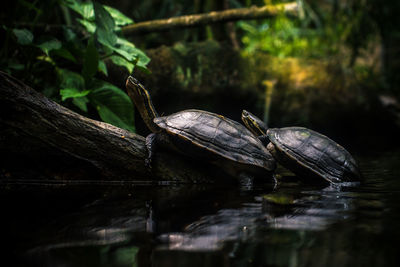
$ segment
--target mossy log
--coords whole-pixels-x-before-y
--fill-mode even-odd
[[[191,27],[215,23],[248,19],[256,19],[274,17],[281,13],[292,15],[296,14],[298,6],[296,2],[289,3],[276,5],[270,5],[259,7],[254,6],[247,8],[232,9],[221,11],[215,11],[203,14],[198,14],[175,17],[167,19],[163,19],[141,22],[124,26],[121,31],[126,35],[130,35],[134,34],[152,32],[162,31],[186,27]]]
[[[0,72],[0,149],[3,159],[0,166],[2,180],[25,177],[24,172],[25,168],[35,169],[32,177],[27,178],[39,178],[43,176],[47,179],[54,180],[65,180],[130,181],[143,181],[147,182],[158,181],[195,182],[214,182],[227,177],[213,167],[204,167],[203,163],[195,162],[177,155],[166,152],[157,153],[152,169],[147,168],[144,163],[146,155],[145,141],[144,137],[106,123],[93,120],[78,114],[54,102],[6,73]],[[20,169],[17,175],[10,175],[11,170]],[[43,175],[50,171],[50,175]]]

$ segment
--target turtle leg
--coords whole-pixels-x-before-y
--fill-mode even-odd
[[[249,191],[253,189],[254,181],[253,177],[252,177],[246,173],[245,172],[241,172],[238,176],[240,185],[240,189],[243,191]]]
[[[267,135],[260,135],[262,136],[258,136],[258,139],[262,142],[264,146],[267,146],[270,141]]]
[[[263,182],[263,183],[267,182],[270,187],[271,185],[273,190],[275,190],[277,188],[278,184],[278,182],[274,174],[272,177],[273,179],[272,183],[268,182],[270,181],[260,180],[263,177],[254,177],[249,174],[245,172],[241,172],[238,176],[240,187],[241,191],[249,191],[254,189],[254,185],[258,183],[259,182]]]
[[[154,133],[150,133],[146,138],[145,144],[148,152],[147,157],[145,160],[145,165],[149,168],[153,167],[151,165],[153,156],[158,146],[157,136],[158,135]]]

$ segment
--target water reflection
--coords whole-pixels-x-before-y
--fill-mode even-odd
[[[307,191],[300,191],[300,187],[294,188],[278,188],[275,192],[264,195],[258,195],[254,197],[253,202],[247,203],[243,203],[240,208],[232,209],[221,209],[215,214],[204,216],[185,227],[183,231],[179,233],[171,233],[165,234],[160,237],[162,241],[169,244],[163,249],[190,250],[212,250],[221,249],[225,241],[255,239],[258,233],[257,230],[261,227],[276,229],[307,230],[323,230],[331,224],[339,220],[349,219],[351,211],[354,207],[352,203],[353,198],[349,197],[350,192],[343,192],[340,187],[329,186],[321,190]],[[280,199],[285,198],[291,198],[288,204],[274,201],[273,196],[279,195]],[[292,199],[293,194],[297,194],[298,197]]]
[[[367,159],[361,163],[367,181],[359,187],[314,186],[303,184],[294,177],[289,177],[272,191],[269,187],[258,187],[246,192],[234,187],[198,186],[104,186],[48,188],[13,188],[1,191],[1,201],[4,218],[1,222],[2,236],[10,245],[6,255],[18,265],[20,259],[22,266],[248,266],[397,266],[396,247],[399,241],[400,202],[398,154],[390,154],[380,161]],[[14,203],[11,207],[4,203]]]

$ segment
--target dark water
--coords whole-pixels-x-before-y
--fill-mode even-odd
[[[293,177],[283,177],[287,180],[272,192],[270,188],[258,187],[250,191],[243,191],[235,187],[210,186],[146,185],[47,185],[32,183],[28,185],[1,185],[0,197],[2,254],[2,266],[148,266],[369,266],[399,266],[400,216],[400,152],[377,153],[361,159],[360,164],[366,179],[365,183],[358,187],[338,187],[303,184]]]

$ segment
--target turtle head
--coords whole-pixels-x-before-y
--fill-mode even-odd
[[[248,129],[254,134],[257,136],[259,136],[266,135],[268,127],[262,120],[248,111],[244,110],[243,109],[241,118],[243,122],[247,129]]]
[[[154,118],[159,117],[152,103],[151,98],[149,93],[141,83],[137,79],[132,76],[128,76],[126,83],[126,89],[129,96],[140,113],[142,118],[146,124],[149,129],[153,132],[158,132],[160,129],[153,121]]]
[[[129,96],[139,110],[145,109],[144,105],[150,101],[152,101],[148,92],[144,87],[137,79],[132,76],[129,76],[126,81],[126,89]]]

